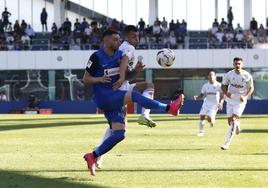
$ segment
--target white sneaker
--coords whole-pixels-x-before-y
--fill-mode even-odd
[[[96,163],[96,167],[99,169],[103,168],[102,167],[103,160],[103,156],[98,156],[100,157],[97,157]]]
[[[204,136],[204,132],[200,132],[196,135],[200,137]]]
[[[222,146],[221,145],[221,149],[224,150],[228,150],[229,146],[225,144]]]
[[[156,126],[156,124],[153,120],[148,117],[141,115],[138,120],[138,124],[147,126],[148,127],[152,128]]]

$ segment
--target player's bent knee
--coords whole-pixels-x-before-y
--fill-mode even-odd
[[[147,82],[146,84],[147,88],[155,89],[154,88],[154,84],[152,83]]]
[[[123,141],[121,140],[125,139],[126,136],[125,131],[126,130],[117,130],[113,132],[114,135],[117,141],[118,142]]]

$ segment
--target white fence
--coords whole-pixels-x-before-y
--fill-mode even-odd
[[[0,51],[0,70],[48,70],[71,69],[84,69],[87,62],[89,58],[93,51]],[[245,66],[249,68],[260,67],[268,67],[268,50],[264,49],[230,49],[232,50],[227,49],[219,50],[203,49],[205,50],[175,50],[176,58],[174,64],[171,68],[181,69],[184,68],[232,68],[232,59],[237,56],[242,57],[245,63]],[[144,62],[147,68],[161,68],[156,61],[156,54],[158,50],[136,50],[136,56],[140,55],[144,57]]]

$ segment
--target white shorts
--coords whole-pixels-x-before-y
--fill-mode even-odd
[[[201,115],[205,115],[210,117],[211,119],[215,119],[215,117],[217,113],[218,109],[217,105],[204,103],[203,104],[199,114]]]
[[[130,84],[129,81],[125,80],[119,89],[120,90],[129,91],[133,91],[133,89],[136,85],[136,83]]]
[[[237,115],[238,117],[242,117],[241,116],[244,110],[247,103],[247,101],[242,102],[240,101],[230,99],[226,100],[227,102],[226,108],[227,116],[228,117],[232,117],[233,114]]]

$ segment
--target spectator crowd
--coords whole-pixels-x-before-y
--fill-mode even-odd
[[[100,48],[102,33],[108,28],[114,29],[122,32],[125,26],[124,22],[109,18],[95,19],[93,17],[89,23],[85,17],[81,21],[77,18],[73,24],[68,18],[59,26],[53,23],[51,28],[51,32],[48,32],[47,20],[48,14],[45,8],[43,8],[40,14],[40,20],[42,27],[42,33],[47,35],[47,42],[42,45],[48,45],[47,49],[56,50],[81,50],[96,49]],[[231,6],[227,13],[227,21],[225,21],[223,17],[219,23],[217,19],[214,20],[212,27],[208,32],[207,42],[208,44],[208,48],[252,48],[257,43],[267,43],[267,31],[262,24],[258,25],[258,23],[253,17],[252,19],[249,30],[243,30],[239,23],[234,29],[233,22],[234,17]],[[179,21],[177,18],[176,23],[173,19],[168,23],[164,16],[161,21],[157,17],[152,25],[148,25],[141,17],[137,25],[140,35],[140,45],[136,48],[141,49],[149,49],[170,48],[175,49],[186,48],[187,24],[185,20]],[[33,45],[33,40],[39,40],[31,25],[22,20],[20,24],[18,20],[12,25],[9,19],[12,15],[6,8],[2,13],[2,19],[0,19],[0,50],[31,50]],[[268,27],[268,17],[267,19],[266,28]]]

